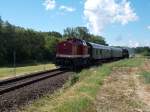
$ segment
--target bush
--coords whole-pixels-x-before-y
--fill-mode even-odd
[[[71,85],[70,83],[71,87],[73,85],[78,81],[79,81],[79,75],[75,74],[71,80]]]
[[[149,51],[145,51],[141,54],[144,56],[150,56],[150,52]]]

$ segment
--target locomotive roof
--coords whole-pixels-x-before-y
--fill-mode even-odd
[[[78,42],[79,43],[86,44],[85,40],[84,40],[77,38],[68,38],[67,41]]]

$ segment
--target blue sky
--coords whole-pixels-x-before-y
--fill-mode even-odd
[[[0,15],[5,22],[6,20],[15,25],[20,26],[27,28],[31,28],[38,31],[58,31],[62,33],[66,27],[86,26],[89,28],[90,32],[96,34],[104,36],[107,42],[111,45],[118,45],[135,47],[136,46],[150,46],[150,0],[0,0]]]

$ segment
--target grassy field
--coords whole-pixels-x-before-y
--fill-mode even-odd
[[[31,66],[17,67],[16,67],[15,71],[14,68],[8,67],[4,67],[0,68],[0,79],[8,78],[9,77],[13,77],[19,75],[27,74],[40,71],[47,70],[55,68],[55,65],[53,64],[37,64],[39,65]]]
[[[96,95],[100,88],[103,83],[103,81],[111,72],[114,66],[115,67],[131,67],[140,66],[144,61],[144,59],[134,58],[133,59],[117,61],[109,64],[105,64],[101,66],[95,67],[89,68],[91,69],[86,69],[76,74],[75,75],[64,87],[64,88],[56,92],[55,94],[51,95],[47,95],[40,99],[34,102],[30,105],[22,109],[21,112],[84,112],[84,110],[88,108],[88,106],[92,104],[92,103],[95,99]]]

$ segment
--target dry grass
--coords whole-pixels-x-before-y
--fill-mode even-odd
[[[136,85],[134,79],[134,75],[131,75],[128,70],[126,73],[124,71],[123,73],[119,71],[116,70],[115,72],[114,70],[110,77],[106,80],[102,88],[101,88],[96,100],[97,110],[99,112],[135,112],[138,108],[138,110],[142,108],[142,104],[141,102],[137,100],[136,91]]]
[[[150,112],[150,86],[142,83],[139,78],[139,73],[144,70],[149,70],[150,65],[149,60],[144,60],[145,63],[143,64],[139,64],[142,66],[127,66],[123,67],[121,63],[118,65],[113,66],[112,73],[107,79],[105,79],[104,83],[100,90],[98,96],[97,94],[96,100],[90,107],[86,112]],[[127,65],[126,62],[123,62],[123,64]],[[149,62],[149,66],[148,64]]]
[[[20,75],[27,74],[40,71],[47,70],[55,68],[55,65],[53,64],[38,64],[40,65],[30,66],[18,67],[17,66],[15,71],[14,72],[14,68],[8,67],[4,67],[0,68],[0,79],[5,79],[11,77],[17,76]]]

